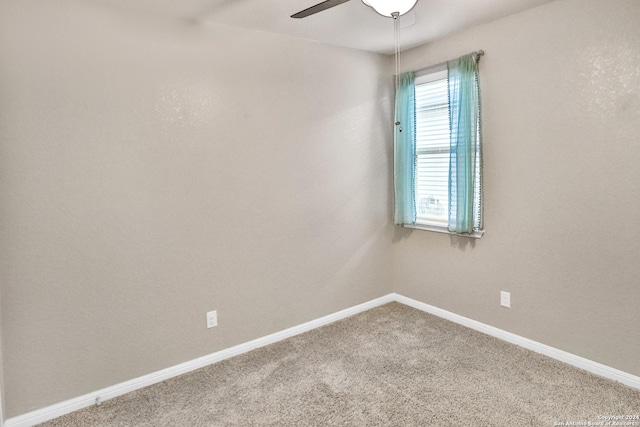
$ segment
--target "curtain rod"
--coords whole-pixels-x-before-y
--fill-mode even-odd
[[[445,66],[449,61],[445,61],[440,63],[428,66],[429,67],[422,68],[414,71],[416,74],[432,70],[432,69]],[[476,62],[479,62],[481,56],[485,54],[484,50],[477,50],[479,51],[471,52],[471,54],[475,54],[476,58]]]

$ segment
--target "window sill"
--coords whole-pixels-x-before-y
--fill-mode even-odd
[[[432,225],[420,224],[406,224],[402,227],[420,230],[440,233],[447,234],[455,236],[472,238],[479,239],[484,235],[484,230],[475,231],[470,234],[460,234],[451,232],[445,227],[436,226]]]

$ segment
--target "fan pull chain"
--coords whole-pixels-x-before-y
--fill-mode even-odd
[[[396,97],[399,90],[399,80],[400,58],[400,39],[399,12],[393,12],[391,15],[394,21],[394,44],[395,52],[394,50],[395,58],[395,91]],[[398,120],[398,106],[396,102],[395,115],[395,125],[399,126],[402,124]],[[402,132],[402,128],[399,127],[399,132]]]

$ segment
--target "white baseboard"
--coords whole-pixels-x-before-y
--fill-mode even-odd
[[[633,375],[599,363],[555,348],[485,324],[436,307],[397,294],[393,294],[393,299],[398,302],[445,319],[469,328],[544,355],[600,376],[619,382],[636,389],[640,389],[640,377]]]
[[[453,313],[397,294],[393,293],[342,311],[245,343],[212,354],[91,393],[15,417],[7,419],[4,423],[5,427],[29,427],[93,405],[98,401],[104,401],[215,363],[294,336],[391,302],[398,302],[525,348],[601,376],[640,390],[640,377],[635,376],[607,366],[537,342]]]
[[[282,331],[257,339],[187,362],[94,392],[15,417],[6,420],[5,427],[29,427],[93,405],[116,397],[198,369],[221,361],[297,335],[394,301],[393,295],[391,294],[373,300]]]

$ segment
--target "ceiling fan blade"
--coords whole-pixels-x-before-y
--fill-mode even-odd
[[[291,15],[291,18],[303,18],[317,13],[349,1],[351,0],[327,0],[320,3],[303,10],[295,14]]]

